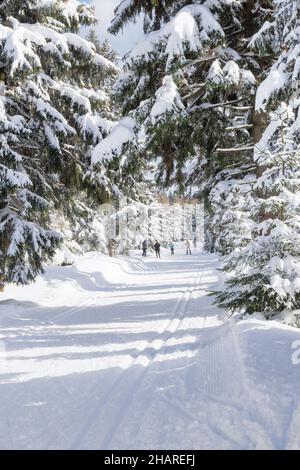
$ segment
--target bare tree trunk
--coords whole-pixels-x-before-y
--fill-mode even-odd
[[[5,261],[6,253],[8,249],[9,245],[9,240],[7,236],[3,235],[0,240],[0,252],[2,252],[3,259],[0,262],[0,292],[4,292],[5,284],[4,274],[5,270]],[[1,273],[2,271],[2,275]]]
[[[115,244],[113,239],[109,239],[108,242],[108,253],[110,257],[114,257],[115,255]]]
[[[255,108],[255,102],[256,94],[252,96],[251,104],[253,108],[251,119],[251,123],[253,126],[252,131],[253,145],[254,143],[253,155],[256,148],[256,144],[261,140],[263,133],[267,126],[267,113],[261,110],[257,111]],[[256,0],[248,0],[244,7],[244,26],[245,34],[246,38],[250,38],[254,34],[256,30],[256,24],[255,24],[253,12],[256,4]],[[256,175],[259,176],[264,172],[265,168],[261,167],[257,165]]]
[[[267,126],[267,113],[263,111],[257,111],[254,109],[252,118],[253,126],[253,138],[254,148],[253,153],[257,149],[258,149],[257,145],[260,141],[265,130]],[[266,168],[264,166],[257,164],[256,167],[256,176],[259,177],[262,175]]]
[[[263,133],[267,126],[267,114],[263,111],[257,111],[254,109],[252,118],[253,126],[253,140],[254,144],[256,144],[261,140]]]

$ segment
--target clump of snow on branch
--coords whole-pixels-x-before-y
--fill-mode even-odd
[[[155,95],[155,103],[152,108],[150,114],[151,118],[153,122],[160,116],[168,112],[183,110],[184,106],[182,102],[179,94],[178,89],[171,76],[165,76],[162,85],[158,90]]]
[[[109,136],[102,140],[93,150],[91,159],[93,165],[103,161],[112,159],[114,156],[118,156],[121,152],[125,144],[131,141],[135,138],[135,122],[131,117],[126,117],[119,122],[112,130]]]

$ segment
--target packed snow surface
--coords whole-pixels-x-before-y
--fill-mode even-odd
[[[174,257],[164,250],[160,261],[151,256],[143,261],[137,252],[130,258],[111,258],[95,253],[89,253],[76,259],[75,265],[68,267],[49,267],[33,286],[23,287],[8,286],[0,298],[0,448],[5,449],[240,449],[300,449],[300,407],[298,355],[300,332],[294,328],[256,318],[238,322],[213,306],[208,291],[221,287],[222,281],[216,256],[196,251],[188,257],[180,247],[176,247]]]

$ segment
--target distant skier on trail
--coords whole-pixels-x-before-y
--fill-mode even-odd
[[[191,255],[192,254],[191,251],[191,244],[190,240],[186,240],[186,252],[187,256],[189,254]]]
[[[142,244],[142,256],[145,257],[147,256],[148,243],[147,240],[144,240]]]
[[[170,243],[170,247],[171,255],[174,255],[175,245],[173,241]]]
[[[157,239],[154,245],[155,252],[156,254],[156,258],[160,258],[160,246],[161,246],[159,242],[158,243]]]

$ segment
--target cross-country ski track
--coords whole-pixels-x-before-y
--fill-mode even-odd
[[[0,449],[300,449],[300,398],[299,389],[300,365],[292,364],[293,342],[300,339],[300,330],[274,321],[265,322],[260,316],[239,320],[214,307],[209,292],[221,288],[223,281],[216,256],[198,250],[188,257],[180,247],[173,256],[163,249],[162,259],[157,260],[152,256],[143,260],[136,252],[130,257],[111,258],[94,252],[78,257],[74,266],[48,268],[35,284],[24,287],[8,286],[0,298],[0,338],[2,346],[0,360]]]

